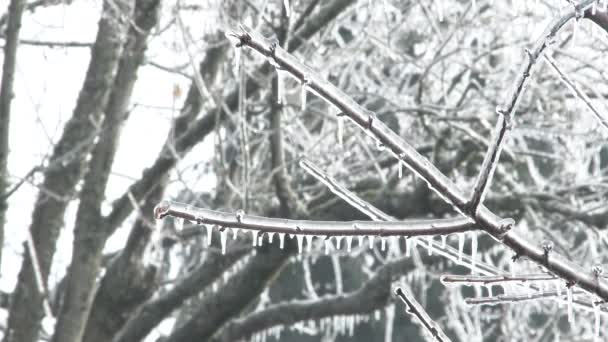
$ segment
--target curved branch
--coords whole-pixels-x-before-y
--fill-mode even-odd
[[[206,224],[243,229],[261,233],[271,233],[325,236],[417,236],[442,235],[477,230],[475,224],[468,218],[461,217],[446,219],[391,221],[380,222],[374,221],[319,221],[282,219],[248,215],[241,211],[234,213],[229,213],[194,207],[185,204],[169,201],[163,201],[155,209],[155,217],[159,219],[169,216],[181,218],[201,224]]]

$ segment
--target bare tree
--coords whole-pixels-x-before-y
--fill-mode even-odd
[[[608,2],[601,0],[511,3],[461,0],[406,1],[303,0],[202,2],[141,0],[103,1],[95,35],[90,41],[31,37],[27,25],[20,34],[21,19],[49,15],[56,5],[77,6],[70,3],[11,0],[7,13],[0,18],[5,45],[0,99],[0,227],[2,232],[27,231],[15,289],[0,304],[9,314],[3,329],[4,341],[108,341],[369,340],[414,336],[442,341],[604,339],[608,284],[603,273],[607,247],[606,172],[608,165],[605,52],[608,41]],[[88,67],[72,113],[48,156],[32,163],[30,172],[15,176],[11,163],[21,151],[9,138],[10,109],[27,97],[18,91],[20,55],[42,51],[72,51],[90,48]],[[116,185],[121,151],[135,145],[142,154],[159,140],[159,136],[124,134],[136,115],[165,117],[165,139],[156,157],[130,185]],[[151,73],[158,80],[170,80],[172,103],[148,106],[160,85],[145,79]],[[36,192],[31,220],[26,222],[14,194]],[[7,233],[3,255],[22,242]],[[61,243],[59,234],[68,230],[74,232],[71,248]],[[4,267],[3,277],[15,277],[18,271]],[[58,280],[49,275],[57,268],[66,270]],[[69,262],[61,261],[66,249],[72,253]],[[182,101],[183,80],[190,84]],[[76,209],[71,225],[70,204]]]

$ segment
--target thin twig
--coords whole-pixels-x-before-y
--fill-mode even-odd
[[[419,320],[422,325],[433,337],[436,341],[443,342],[451,341],[447,336],[441,329],[437,323],[433,321],[430,317],[418,302],[409,293],[404,291],[400,286],[395,289],[395,294],[406,304],[407,308],[406,312],[414,316]]]
[[[47,288],[46,283],[42,274],[36,249],[30,229],[28,229],[27,240],[27,247],[30,257],[37,287],[40,295],[43,300],[43,307],[46,315],[52,318],[54,317],[48,298],[48,292]]]
[[[562,81],[566,84],[576,97],[580,98],[583,102],[589,108],[604,127],[608,130],[608,118],[603,114],[599,112],[591,102],[588,96],[582,91],[580,89],[575,82],[570,79],[558,66],[556,61],[550,56],[545,54],[543,56],[544,58]]]
[[[443,284],[450,283],[461,285],[484,284],[484,285],[500,283],[517,282],[527,282],[542,281],[555,280],[560,278],[547,274],[530,274],[526,275],[518,275],[514,276],[506,275],[488,276],[466,275],[442,275],[440,279]]]

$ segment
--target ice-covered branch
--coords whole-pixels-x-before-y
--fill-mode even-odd
[[[441,281],[445,284],[450,283],[458,285],[473,285],[478,284],[489,285],[493,284],[515,282],[520,283],[538,281],[545,281],[558,279],[557,277],[547,274],[530,274],[528,275],[516,275],[512,276],[508,275],[484,276],[468,275],[445,275],[441,276]]]
[[[249,230],[259,233],[272,233],[322,236],[429,236],[450,234],[474,230],[475,226],[469,218],[436,219],[432,220],[412,220],[385,222],[363,221],[317,221],[270,218],[245,214],[242,210],[235,213],[229,213],[194,207],[177,202],[163,201],[155,208],[155,215],[158,219],[168,216],[196,222],[200,224],[212,225]]]
[[[562,82],[567,85],[567,86],[577,98],[579,98],[592,112],[603,126],[608,130],[608,119],[605,114],[600,113],[591,102],[587,95],[582,91],[580,89],[575,82],[568,77],[558,66],[555,60],[550,56],[546,54],[543,56],[552,69],[553,69]]]
[[[547,27],[543,33],[530,50],[526,49],[527,61],[522,66],[518,77],[513,84],[509,93],[503,105],[498,107],[496,111],[499,116],[498,121],[494,129],[490,146],[487,151],[472,193],[469,205],[467,209],[471,215],[475,215],[486,194],[489,187],[501,153],[507,133],[512,127],[511,121],[515,114],[522,96],[526,89],[531,78],[533,69],[539,58],[543,55],[546,48],[555,42],[557,32],[570,20],[581,17],[586,9],[592,5],[596,0],[582,0],[567,10],[560,16],[554,19]]]
[[[378,209],[369,203],[361,199],[355,194],[342,186],[332,177],[323,172],[321,169],[306,158],[302,158],[299,163],[301,167],[311,175],[324,184],[330,191],[367,216],[374,221],[396,221],[396,219]]]
[[[408,313],[416,317],[420,322],[425,329],[432,335],[435,340],[440,342],[451,341],[445,334],[441,329],[438,324],[434,322],[418,302],[408,292],[404,291],[400,286],[395,289],[395,294],[406,304]]]
[[[315,93],[327,102],[338,108],[347,118],[380,143],[416,174],[425,180],[431,189],[462,213],[470,213],[470,199],[460,189],[435,166],[398,135],[377,119],[375,114],[361,106],[342,91],[319,75],[293,55],[282,49],[272,42],[242,28],[229,34],[237,47],[248,47],[266,56],[272,65],[304,83],[308,90]],[[608,301],[608,284],[555,252],[547,255],[539,244],[534,244],[527,238],[518,235],[509,229],[513,226],[513,220],[500,218],[480,203],[475,211],[474,220],[479,227],[513,250],[519,258],[527,258],[543,266],[556,275]],[[552,22],[539,41],[541,46],[537,51],[542,52],[550,38],[569,20],[577,16],[579,11],[584,9],[591,4],[592,0],[584,0]],[[510,107],[514,108],[523,87],[528,79],[530,65],[524,65],[524,72],[520,77],[519,85],[508,103],[513,103]],[[497,135],[498,143],[493,144],[491,150],[501,147],[504,135]],[[506,120],[504,114],[499,121]],[[497,155],[491,159],[497,162]],[[494,161],[488,165],[495,165]]]
[[[548,299],[565,296],[565,292],[553,290],[554,291],[547,291],[539,292],[533,291],[527,294],[505,294],[487,297],[469,298],[465,298],[465,303],[469,305],[491,305],[513,303],[542,299]],[[584,308],[589,308],[591,305],[587,303],[579,302],[576,304],[584,304],[580,306]],[[574,295],[583,294],[583,291],[572,292]]]

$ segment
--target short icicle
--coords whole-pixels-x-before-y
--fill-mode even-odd
[[[349,253],[351,252],[352,248],[352,241],[353,237],[349,235],[349,236],[346,237],[347,251]]]
[[[206,225],[206,227],[207,239],[206,237],[207,246],[208,248],[211,244],[213,228],[211,225]]]
[[[572,324],[574,323],[573,310],[573,304],[572,291],[572,287],[568,287],[567,292],[567,312],[568,322]]]
[[[458,238],[458,261],[462,261],[464,245],[464,237],[465,239],[464,233],[459,233],[457,234]]]
[[[226,247],[227,233],[228,233],[226,229],[225,229],[220,232],[220,235],[221,251],[224,256],[226,252]]]
[[[471,232],[472,236],[471,249],[471,273],[475,273],[476,271],[477,246],[478,247],[477,235],[475,231]]]
[[[303,238],[302,235],[296,235],[297,242],[298,246],[298,254],[301,255],[302,251]]]

